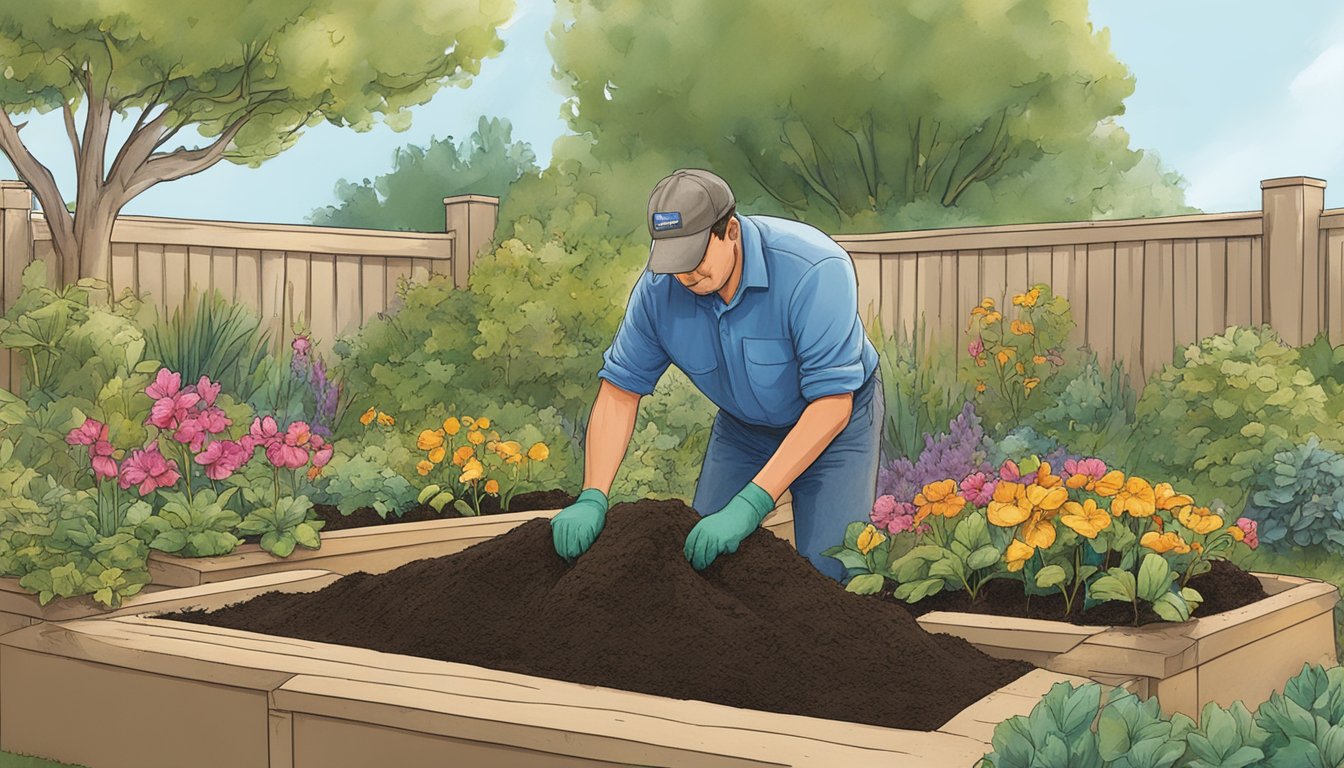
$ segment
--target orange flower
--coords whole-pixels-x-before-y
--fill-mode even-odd
[[[316,479],[319,475],[321,471],[321,467],[315,466],[311,466],[308,470],[306,474],[308,480],[312,481]]]
[[[377,416],[377,421],[380,426],[391,426],[395,424],[395,419],[391,416],[383,412],[379,412]]]
[[[1053,489],[1063,485],[1063,481],[1061,477],[1057,475],[1051,474],[1051,468],[1048,462],[1042,461],[1038,470],[1037,477],[1034,484],[1043,488]]]
[[[428,451],[428,458],[432,463],[437,464],[443,461],[446,455],[446,448],[441,445]]]
[[[480,430],[484,430],[489,429],[491,422],[489,418],[485,417],[480,417],[482,418],[477,419],[475,424],[475,428]]]
[[[460,431],[461,425],[460,421],[455,417],[448,417],[443,423],[443,430],[450,436],[455,436]]]
[[[982,393],[986,391],[986,387],[985,383],[981,381],[982,382],[977,382],[975,389],[977,393]]]
[[[950,518],[955,517],[966,505],[966,500],[958,494],[955,480],[948,479],[927,484],[915,497],[914,502],[918,510],[913,522],[917,525],[932,514]]]
[[[1032,512],[1032,507],[1026,496],[1026,488],[1021,484],[1008,481],[1000,481],[995,487],[992,499],[988,506],[988,521],[998,527],[1012,527],[1020,524],[1029,518]]]
[[[1175,532],[1167,532],[1161,534],[1151,531],[1144,534],[1140,540],[1140,545],[1161,554],[1172,552],[1176,554],[1188,554],[1191,550],[1190,545],[1186,542]]]
[[[419,461],[416,466],[417,473],[422,476],[427,475],[433,468],[433,464],[427,460]]]
[[[1156,498],[1154,490],[1144,478],[1132,477],[1126,481],[1124,488],[1117,493],[1111,505],[1111,513],[1116,516],[1127,513],[1132,517],[1151,517],[1156,512]]]
[[[1089,539],[1094,539],[1103,530],[1109,527],[1111,520],[1110,516],[1106,510],[1098,508],[1094,500],[1089,498],[1081,504],[1073,501],[1066,502],[1063,506],[1064,511],[1060,518],[1060,522],[1077,533]]]
[[[549,449],[544,442],[537,442],[530,447],[527,454],[529,459],[540,462],[549,459]]]
[[[474,445],[480,445],[485,442],[485,436],[480,431],[474,430],[470,430],[467,436],[469,442]]]
[[[429,451],[442,446],[444,441],[442,432],[437,430],[424,430],[420,432],[417,441],[417,447],[423,451]]]
[[[1040,383],[1040,379],[1036,377],[1028,377],[1023,382],[1025,391],[1029,392],[1036,387]]]
[[[1016,335],[1029,335],[1034,333],[1034,327],[1032,323],[1026,321],[1014,320],[1010,326],[1012,333]]]
[[[361,415],[360,420],[361,424],[365,426],[369,425],[375,418],[377,414],[376,408],[371,407]]]
[[[493,479],[488,479],[485,484],[485,491],[489,494],[498,494],[500,486],[497,480]]]
[[[1038,355],[1034,355],[1032,358],[1033,363],[1040,365],[1045,363],[1047,359],[1045,356]]]
[[[1244,541],[1245,533],[1239,526],[1233,525],[1226,529],[1235,542],[1240,542]]]
[[[1190,496],[1177,493],[1169,482],[1158,483],[1154,488],[1155,503],[1157,508],[1168,511],[1193,504],[1193,500]]]
[[[1025,564],[1035,553],[1035,549],[1028,544],[1019,540],[1014,539],[1005,552],[1005,561],[1007,565],[1007,570],[1011,572],[1021,571]]]
[[[465,484],[469,482],[473,482],[482,478],[484,474],[484,470],[483,466],[479,460],[473,458],[467,461],[457,482]]]
[[[474,456],[474,449],[470,446],[461,446],[454,451],[452,463],[457,466],[463,466],[467,460]]]
[[[1041,510],[1037,510],[1025,521],[1020,529],[1020,534],[1023,541],[1030,546],[1043,549],[1052,546],[1056,539],[1057,532],[1050,515]]]
[[[1202,535],[1208,534],[1222,527],[1224,522],[1223,518],[1213,513],[1206,507],[1196,507],[1192,505],[1181,508],[1176,515],[1182,526],[1197,534]]]

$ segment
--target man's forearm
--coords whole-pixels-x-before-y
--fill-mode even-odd
[[[848,423],[852,410],[852,392],[819,398],[810,403],[773,455],[752,481],[777,500],[783,493],[819,456]]]
[[[592,409],[585,437],[584,489],[595,488],[608,496],[616,474],[628,448],[638,413],[639,395],[621,389],[602,379],[597,398]]]

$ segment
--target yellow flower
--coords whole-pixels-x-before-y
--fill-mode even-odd
[[[1118,470],[1111,470],[1098,480],[1091,480],[1086,484],[1085,489],[1105,497],[1115,496],[1125,484],[1126,480],[1122,472]]]
[[[886,537],[876,529],[874,525],[868,524],[858,537],[857,541],[857,545],[860,552],[865,555],[869,553],[884,541]]]
[[[523,455],[520,453],[516,454],[508,455],[505,459],[506,464],[512,464],[514,465],[521,464],[524,459]]]
[[[482,418],[477,419],[474,425],[476,429],[484,430],[489,429],[491,423],[489,418],[485,417],[480,417]]]
[[[1027,392],[1029,392],[1038,385],[1040,381],[1039,378],[1033,377],[1029,377],[1024,380],[1024,387]]]
[[[479,460],[473,458],[467,461],[457,482],[464,484],[478,480],[483,477],[484,471],[483,466]]]
[[[1068,492],[1066,488],[1058,485],[1051,487],[1044,487],[1036,483],[1032,483],[1026,487],[1025,493],[1026,499],[1033,509],[1049,513],[1053,516],[1068,499]],[[1048,469],[1048,465],[1043,463],[1042,467]],[[1048,476],[1056,480],[1053,476]]]
[[[373,421],[377,414],[376,408],[370,407],[365,413],[361,415],[360,420],[361,424],[367,426]]]
[[[380,426],[391,426],[395,424],[395,419],[391,416],[383,412],[379,412],[377,416],[377,421]]]
[[[1206,507],[1196,507],[1192,505],[1181,508],[1177,513],[1177,517],[1182,526],[1197,534],[1202,535],[1208,534],[1222,527],[1224,522],[1223,518],[1213,513]]]
[[[549,449],[544,442],[537,442],[530,447],[527,454],[528,458],[538,462],[547,460],[549,456]]]
[[[1042,461],[1038,469],[1037,477],[1034,484],[1043,488],[1047,488],[1051,489],[1059,487],[1063,484],[1062,478],[1057,475],[1051,474],[1051,468],[1049,462]]]
[[[428,474],[432,470],[434,465],[428,461],[423,460],[417,463],[416,467],[418,474],[423,476]]]
[[[1040,292],[1040,288],[1032,288],[1025,294],[1021,294],[1014,296],[1012,303],[1016,305],[1020,305],[1029,308],[1034,307],[1039,298]]]
[[[496,442],[495,450],[497,454],[506,459],[510,457],[520,455],[521,453],[521,445],[515,441]]]
[[[1057,533],[1050,515],[1038,509],[1023,524],[1020,530],[1021,539],[1032,547],[1043,548],[1049,548],[1055,541]]]
[[[1014,320],[1010,326],[1012,333],[1016,335],[1030,335],[1034,333],[1034,327],[1032,323],[1026,321]]]
[[[1017,362],[1014,367],[1015,371],[1020,375],[1025,373],[1024,365],[1021,362]]]
[[[1188,554],[1191,550],[1190,545],[1186,542],[1175,532],[1168,532],[1160,534],[1156,532],[1150,531],[1141,536],[1140,545],[1161,554],[1171,552],[1178,554]]]
[[[1031,558],[1035,553],[1035,549],[1031,546],[1019,540],[1014,539],[1007,549],[1005,555],[1005,561],[1007,565],[1007,571],[1014,572],[1022,570],[1027,560]]]
[[[474,454],[474,449],[470,446],[460,446],[454,453],[452,463],[457,466],[463,466]]]
[[[460,421],[461,427],[469,430],[474,429],[475,420],[469,416],[463,416]]]
[[[1021,484],[1008,481],[1001,481],[996,484],[991,501],[988,506],[988,519],[990,523],[1000,527],[1012,527],[1020,524],[1030,517],[1033,508],[1026,497],[1026,488]]]
[[[949,518],[955,517],[966,505],[966,499],[957,493],[955,480],[948,479],[927,484],[915,497],[914,502],[918,510],[913,522],[917,525],[930,515],[934,514]]]
[[[975,388],[977,392],[982,393],[986,390],[986,386],[984,382],[981,381],[976,383],[976,388]]]
[[[480,445],[485,442],[485,436],[479,431],[473,430],[468,433],[467,438],[470,443],[474,445]]]
[[[1137,477],[1131,477],[1126,482],[1124,488],[1117,493],[1111,505],[1111,513],[1116,516],[1127,513],[1132,517],[1151,517],[1156,512],[1156,498],[1154,490],[1145,479]]]
[[[1045,363],[1047,359],[1045,356],[1038,355],[1034,355],[1032,358],[1033,363],[1040,365]]]
[[[1095,500],[1088,498],[1082,504],[1072,501],[1066,502],[1063,506],[1064,511],[1059,519],[1061,523],[1077,533],[1089,539],[1093,539],[1103,530],[1110,526],[1111,520],[1109,513],[1105,510],[1097,508]]]
[[[1227,528],[1227,531],[1236,542],[1240,542],[1244,541],[1245,532],[1239,527],[1234,525]]]
[[[1000,365],[1001,366],[1006,365],[1012,355],[1012,350],[1008,349],[1003,349],[996,354],[996,358]]]
[[[448,417],[443,423],[443,430],[450,436],[455,436],[460,430],[461,424],[457,417]]]
[[[499,491],[499,484],[497,480],[493,479],[486,480],[486,482],[484,487],[487,494],[497,494]]]
[[[430,462],[437,464],[443,461],[446,456],[446,448],[441,445],[432,449],[428,453],[428,458]]]
[[[991,324],[999,321],[1002,317],[1001,313],[995,311],[987,313],[984,317],[984,322],[987,324]]]
[[[442,432],[435,430],[424,430],[418,435],[417,446],[420,450],[429,451],[442,446],[444,441]]]
[[[1155,503],[1157,508],[1168,511],[1191,505],[1194,503],[1192,498],[1187,495],[1176,493],[1170,483],[1158,483],[1154,488]]]

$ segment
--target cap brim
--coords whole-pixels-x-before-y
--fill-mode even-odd
[[[654,239],[651,246],[648,270],[655,273],[682,273],[691,271],[697,267],[704,258],[711,233],[707,228],[704,232],[679,237]]]

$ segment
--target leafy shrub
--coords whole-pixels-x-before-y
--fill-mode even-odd
[[[1187,347],[1176,362],[1163,368],[1147,385],[1137,404],[1134,438],[1140,449],[1135,451],[1130,463],[1137,471],[1154,472],[1186,480],[1192,492],[1225,499],[1233,509],[1245,503],[1248,488],[1257,471],[1272,463],[1274,455],[1317,434],[1321,445],[1333,451],[1344,451],[1344,424],[1312,371],[1304,366],[1298,351],[1283,344],[1273,329],[1263,326],[1252,329],[1234,327]]]
[[[417,458],[401,433],[386,430],[377,441],[371,439],[363,444],[353,439],[337,442],[334,457],[323,470],[324,481],[314,493],[314,502],[336,505],[342,514],[348,515],[362,508],[373,508],[381,517],[398,516],[416,504],[417,491],[401,472],[413,472]]]
[[[1335,554],[1344,554],[1344,455],[1322,447],[1318,438],[1313,435],[1306,442],[1275,454],[1272,462],[1260,470],[1253,480],[1246,515],[1257,521],[1259,538],[1267,545],[1278,548],[1319,546]]]
[[[906,339],[903,326],[893,336],[885,333],[879,316],[875,316],[868,330],[868,335],[878,352],[881,367],[886,411],[882,445],[883,464],[903,459],[913,463],[919,459],[928,435],[952,421],[970,398],[971,388],[959,380],[957,373],[955,347],[951,344],[928,341],[922,314],[910,341]]]
[[[982,758],[977,768],[1183,768],[1238,767],[1291,768],[1344,765],[1344,668],[1304,664],[1302,671],[1286,682],[1283,694],[1276,692],[1252,714],[1239,700],[1226,709],[1211,701],[1202,709],[1198,726],[1186,714],[1163,715],[1156,697],[1144,701],[1120,688],[1104,689],[1094,682],[1077,687],[1057,682],[1027,716],[1016,716],[996,726],[992,740],[993,751]]]
[[[1057,391],[1046,390],[1046,400],[1051,403],[1032,417],[1031,424],[1040,435],[1067,445],[1079,454],[1097,457],[1112,465],[1128,465],[1128,456],[1137,396],[1121,363],[1113,361],[1109,374],[1104,374],[1095,354],[1089,350],[1086,361],[1080,366],[1073,362],[1074,355],[1065,355],[1065,364],[1052,383],[1062,382]],[[1035,447],[1027,453],[1049,453]]]
[[[673,368],[668,370],[652,394],[642,405],[629,448],[612,488],[612,497],[627,500],[650,498],[675,498],[689,503],[693,500],[696,481],[707,447],[716,409],[680,371]]]

